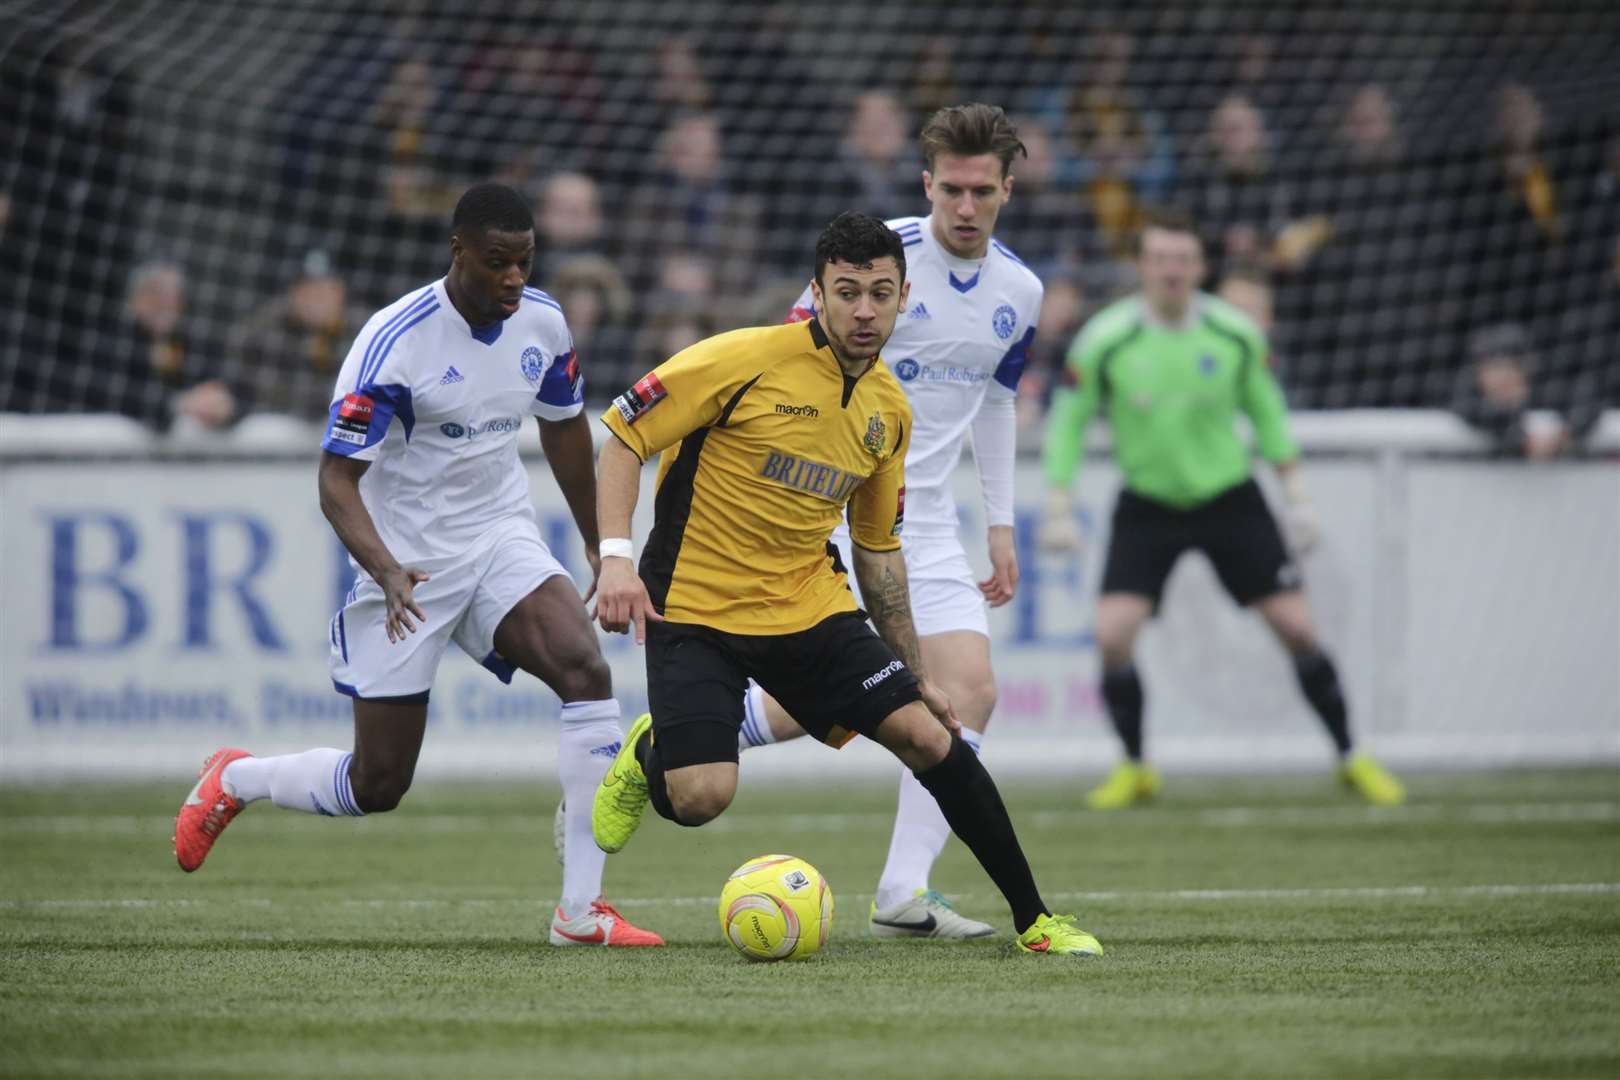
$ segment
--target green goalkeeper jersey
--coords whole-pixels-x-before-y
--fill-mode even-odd
[[[1082,457],[1086,427],[1099,409],[1105,410],[1113,431],[1115,455],[1129,491],[1181,509],[1201,504],[1251,476],[1251,453],[1234,425],[1239,409],[1252,421],[1260,454],[1271,462],[1286,462],[1298,456],[1281,390],[1269,367],[1269,349],[1262,331],[1236,307],[1208,294],[1197,293],[1183,326],[1169,327],[1152,315],[1140,295],[1132,295],[1100,311],[1081,330],[1067,354],[1068,384],[1055,393],[1048,423],[1042,463],[1049,487],[1068,489]]]

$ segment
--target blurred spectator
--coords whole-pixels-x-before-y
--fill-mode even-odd
[[[1497,92],[1493,142],[1475,194],[1459,201],[1461,207],[1457,230],[1459,246],[1453,255],[1465,269],[1464,311],[1467,326],[1476,327],[1507,321],[1545,327],[1561,313],[1571,270],[1569,194],[1562,164],[1546,143],[1544,110],[1535,92],[1520,83],[1507,83]]]
[[[756,273],[754,261],[761,225],[760,207],[753,197],[734,191],[725,171],[722,136],[715,116],[697,113],[675,121],[658,141],[655,176],[633,193],[623,223],[621,264],[628,270],[633,288],[639,293],[654,287],[667,255],[680,250],[701,255],[712,261],[716,289],[730,296],[745,294]]]
[[[543,287],[562,306],[593,397],[605,392],[617,394],[643,372],[632,372],[632,339],[628,324],[633,306],[629,286],[617,268],[606,258],[593,254],[576,254],[563,259],[544,281]]]
[[[604,225],[599,188],[590,177],[580,173],[564,172],[550,176],[541,188],[536,215],[537,242],[536,275],[542,281],[549,280],[562,265],[581,256],[602,256],[605,251]]]
[[[679,352],[716,332],[715,324],[699,306],[683,304],[672,298],[652,308],[638,328],[635,339],[632,380]]]
[[[1046,279],[1039,321],[1023,375],[1018,385],[1017,417],[1020,431],[1034,431],[1065,371],[1067,353],[1082,323],[1096,305],[1090,304],[1080,281],[1071,277],[1053,276]]]
[[[354,339],[370,313],[350,300],[345,282],[339,277],[326,253],[318,250],[306,254],[297,277],[283,294],[260,308],[234,333],[227,350],[226,376],[235,397],[234,412],[239,415],[252,411],[285,414],[316,422],[327,418],[335,377]]]
[[[1454,319],[1441,306],[1442,289],[1452,270],[1453,255],[1443,223],[1451,210],[1432,163],[1411,156],[1392,97],[1382,84],[1359,85],[1325,126],[1330,133],[1325,145],[1315,148],[1316,165],[1303,189],[1306,214],[1284,229],[1277,246],[1310,258],[1285,259],[1279,299],[1279,345],[1290,357],[1288,382],[1301,404],[1341,408],[1377,402],[1422,406],[1437,400],[1450,388],[1427,385],[1445,370],[1435,365],[1434,358],[1456,354],[1443,329]]]
[[[1226,261],[1259,263],[1273,269],[1290,269],[1302,265],[1327,237],[1327,225],[1319,218],[1296,221],[1297,197],[1292,185],[1277,174],[1263,115],[1251,101],[1239,95],[1227,95],[1212,112],[1203,155],[1186,175],[1182,192],[1192,214],[1202,227],[1215,278],[1219,279]]]
[[[1602,400],[1590,398],[1572,400],[1545,378],[1527,332],[1518,324],[1507,323],[1484,328],[1471,335],[1468,367],[1460,374],[1451,409],[1466,421],[1491,437],[1499,454],[1545,461],[1562,455],[1588,434],[1601,415]]]
[[[915,56],[907,82],[906,102],[915,121],[912,127],[920,129],[922,122],[941,108],[966,100],[960,90],[955,68],[957,41],[952,36],[939,35],[924,38]]]
[[[836,157],[837,176],[827,186],[836,190],[835,205],[821,207],[812,220],[823,222],[845,209],[858,209],[887,220],[914,212],[920,199],[922,162],[916,156],[905,112],[896,96],[882,91],[870,91],[857,96]]]
[[[1273,289],[1264,272],[1254,267],[1239,264],[1229,268],[1216,287],[1216,295],[1234,306],[1251,318],[1268,339],[1272,337],[1275,326],[1275,302]]]
[[[224,382],[214,376],[212,351],[199,343],[187,315],[186,277],[179,264],[160,258],[140,264],[131,275],[123,310],[95,336],[96,365],[82,369],[59,368],[48,408],[90,412],[109,411],[131,416],[163,431],[177,421],[212,429],[222,427],[234,418],[232,395]]]
[[[18,361],[23,345],[70,362],[93,363],[85,351],[95,327],[115,318],[117,298],[134,263],[136,231],[147,194],[140,169],[142,147],[136,109],[135,76],[122,45],[94,32],[84,9],[63,8],[53,20],[11,20],[0,88],[0,237],[5,243],[5,270],[0,273],[0,298],[8,306],[0,326],[0,372]],[[0,382],[0,406],[26,407],[35,374],[20,369]],[[29,33],[29,23],[46,29]]]
[[[1038,119],[1023,116],[1015,121],[1027,155],[1013,161],[1014,189],[997,222],[996,236],[1040,275],[1075,273],[1103,257],[1103,250],[1096,238],[1096,229],[1077,194],[1058,183],[1059,156],[1054,139]]]
[[[1081,82],[1065,79],[1056,86],[1037,92],[1037,112],[1049,130],[1059,136],[1053,148],[1057,155],[1055,182],[1078,193],[1089,218],[1100,232],[1098,246],[1117,259],[1132,261],[1135,234],[1144,207],[1168,194],[1174,170],[1173,146],[1162,117],[1148,108],[1130,83],[1137,41],[1127,32],[1104,29],[1086,35],[1075,72]]]

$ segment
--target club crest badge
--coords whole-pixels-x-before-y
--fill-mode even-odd
[[[531,346],[523,350],[520,359],[520,370],[527,381],[532,384],[537,384],[541,378],[543,366],[543,355],[537,347]]]
[[[876,456],[882,454],[886,433],[886,426],[882,421],[880,413],[875,411],[870,418],[867,430],[863,438],[863,445],[868,452]]]
[[[1002,304],[996,308],[992,316],[992,328],[998,338],[1004,341],[1012,336],[1016,326],[1017,318],[1016,312],[1010,305]]]

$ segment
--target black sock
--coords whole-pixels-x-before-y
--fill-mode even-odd
[[[944,760],[932,768],[915,774],[920,783],[935,799],[953,831],[971,851],[1010,904],[1017,932],[1022,933],[1041,915],[1047,913],[1005,807],[993,781],[975,753],[960,738],[953,735],[951,749]]]
[[[643,734],[635,749],[635,755],[642,768],[647,779],[650,803],[660,816],[679,824],[668,795],[664,769],[655,748],[654,749],[650,731]]]
[[[1142,720],[1144,709],[1144,694],[1142,685],[1134,665],[1113,671],[1105,670],[1102,681],[1102,692],[1112,722],[1123,744],[1127,757],[1134,762],[1142,761]]]
[[[1318,651],[1295,655],[1294,660],[1300,686],[1307,700],[1320,717],[1341,756],[1350,752],[1351,746],[1348,724],[1347,708],[1334,663],[1326,654]]]

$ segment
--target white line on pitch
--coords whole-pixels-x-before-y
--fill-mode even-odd
[[[1023,816],[1036,828],[1117,825],[1192,825],[1219,828],[1244,828],[1256,825],[1330,827],[1455,823],[1495,825],[1547,822],[1620,822],[1620,801],[1593,801],[1442,804],[1424,804],[1387,808],[1364,806],[1266,806],[1206,808],[1151,807],[1106,816],[1083,810],[1037,811]],[[0,834],[79,833],[148,834],[167,833],[174,822],[169,816],[70,814],[0,817]],[[428,833],[488,832],[494,830],[550,833],[551,814],[413,814],[407,812],[371,822],[345,822],[345,826],[402,828]],[[785,832],[885,828],[893,821],[891,812],[854,813],[775,813],[743,812],[716,821],[705,827],[714,832],[756,827]],[[253,813],[254,828],[310,827],[304,816]]]
[[[1588,882],[1580,883],[1484,884],[1457,886],[1416,885],[1324,888],[1204,889],[1141,891],[1065,891],[1045,894],[1053,900],[1101,903],[1159,901],[1259,901],[1473,897],[1505,897],[1610,894],[1620,893],[1620,882]],[[553,901],[532,899],[452,899],[410,898],[276,901],[268,898],[222,899],[198,898],[89,898],[73,899],[0,900],[0,909],[119,909],[237,907],[300,909],[315,906],[400,910],[420,910],[450,908],[531,908],[548,912]],[[716,897],[646,897],[614,900],[624,907],[691,907],[715,905]],[[852,902],[871,899],[871,893],[844,893]],[[988,900],[988,895],[964,894],[963,899]]]

